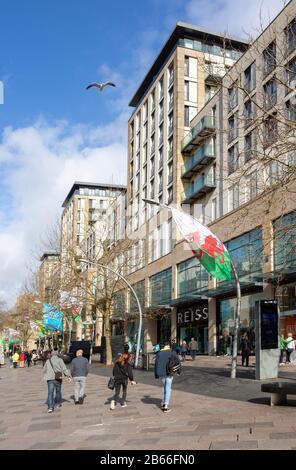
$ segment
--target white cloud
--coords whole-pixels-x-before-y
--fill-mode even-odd
[[[226,32],[243,37],[250,35],[256,37],[262,30],[261,25],[265,28],[272,19],[277,15],[287,2],[283,0],[210,0],[190,0],[185,7],[186,20],[194,24],[201,26],[205,26],[218,32],[224,33]]]
[[[0,228],[0,257],[1,261],[0,280],[0,291],[5,293],[5,299],[11,306],[26,274],[26,267],[31,264],[33,251],[38,257],[39,241],[43,233],[47,231],[60,215],[61,205],[74,181],[79,181],[126,184],[126,116],[120,117],[114,122],[102,129],[91,128],[84,125],[71,127],[65,120],[51,125],[40,119],[30,127],[15,129],[9,128],[5,129],[0,146],[0,160],[4,159],[6,163],[5,178],[5,187],[11,199],[8,204],[10,212],[8,223]],[[4,221],[7,216],[8,208],[2,204],[0,221]]]

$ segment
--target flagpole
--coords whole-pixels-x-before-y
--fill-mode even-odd
[[[241,289],[239,280],[237,272],[233,263],[233,262],[231,258],[231,264],[235,280],[237,293],[237,301],[235,319],[235,326],[233,344],[232,358],[231,371],[231,378],[236,378],[237,364],[238,342],[238,334],[240,323],[241,301]]]

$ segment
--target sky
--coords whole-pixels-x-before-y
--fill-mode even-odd
[[[127,105],[177,21],[185,21],[223,33],[227,32],[243,38],[256,37],[261,30],[261,25],[266,26],[284,6],[284,0],[159,0],[114,0],[110,3],[98,0],[0,0],[0,79],[4,88],[4,100],[0,107],[0,299],[4,299],[9,307],[13,304],[31,270],[38,265],[38,260],[46,248],[43,241],[61,215],[61,206],[74,181],[126,184],[127,154],[127,121],[133,110]],[[106,88],[102,94],[95,89],[85,90],[90,81],[114,80],[117,88]]]

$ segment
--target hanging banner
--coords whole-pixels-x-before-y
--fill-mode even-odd
[[[45,327],[47,330],[56,331],[61,331],[63,330],[62,319],[62,312],[57,309],[57,308],[50,304],[43,304],[43,323]]]

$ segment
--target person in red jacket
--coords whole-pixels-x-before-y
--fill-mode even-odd
[[[24,368],[25,357],[25,353],[23,351],[20,353],[19,360],[19,366],[20,368]]]

